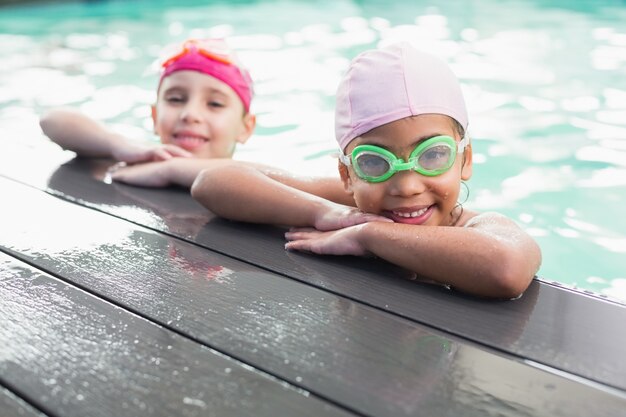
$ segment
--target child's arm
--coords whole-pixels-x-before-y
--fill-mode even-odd
[[[232,161],[228,164],[204,170],[196,179],[192,187],[192,196],[215,214],[233,220],[249,222],[293,226],[311,226],[321,230],[332,230],[369,221],[391,221],[383,217],[360,212],[356,208],[330,201],[326,195],[331,195],[340,201],[350,201],[345,191],[339,192],[340,181],[331,179],[302,179],[275,168],[244,162]],[[322,195],[314,195],[314,191]]]
[[[148,187],[164,187],[172,185],[176,185],[189,188],[201,171],[231,166],[247,167],[258,171],[277,181],[294,188],[343,205],[355,205],[352,197],[346,193],[340,180],[333,178],[305,178],[296,176],[286,171],[256,163],[235,161],[228,159],[171,158],[170,160],[128,166],[114,169],[110,174],[113,180],[133,185]],[[223,181],[227,174],[214,173],[219,181]]]
[[[147,187],[164,187],[175,185],[190,188],[195,179],[202,170],[209,168],[214,168],[230,164],[232,160],[228,159],[172,158],[167,160],[133,165],[118,168],[116,167],[110,171],[111,179],[132,185]]]
[[[393,223],[369,223],[332,232],[294,231],[287,234],[287,238],[292,241],[285,246],[289,249],[305,250],[321,254],[361,255],[370,253],[413,271],[420,277],[446,284],[465,292],[487,297],[508,298],[517,297],[527,288],[541,263],[541,253],[537,243],[511,220],[495,213],[485,213],[471,219],[465,227],[416,226]]]
[[[64,149],[76,152],[79,156],[112,158],[121,161],[132,163],[154,160],[165,160],[174,156],[189,157],[190,153],[174,145],[150,146],[133,143],[124,137],[108,129],[100,123],[78,112],[68,109],[54,109],[45,114],[40,120],[40,125],[45,135]]]

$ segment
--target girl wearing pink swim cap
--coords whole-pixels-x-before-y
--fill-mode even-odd
[[[353,60],[337,91],[335,130],[340,150],[339,179],[298,178],[274,168],[236,162],[200,173],[192,187],[192,195],[216,214],[233,220],[293,226],[286,236],[288,249],[307,251],[319,254],[377,256],[414,272],[418,278],[434,281],[471,294],[499,298],[516,298],[527,288],[542,262],[540,249],[533,239],[511,220],[496,213],[479,213],[465,209],[457,202],[462,181],[468,180],[472,173],[472,150],[467,133],[468,117],[458,80],[445,63],[406,44],[364,52]]]
[[[231,158],[238,143],[245,143],[252,133],[256,124],[255,116],[249,111],[253,93],[252,81],[246,69],[239,64],[236,57],[222,39],[193,39],[167,49],[161,60],[161,72],[158,86],[156,103],[152,107],[152,118],[155,132],[159,137],[162,144],[157,146],[136,143],[110,130],[101,124],[75,111],[67,109],[54,109],[41,118],[40,124],[45,134],[53,141],[65,149],[75,151],[79,156],[111,158],[123,163],[115,166],[112,179],[137,185],[157,187],[175,184],[189,187],[197,174],[206,166],[208,158]]]

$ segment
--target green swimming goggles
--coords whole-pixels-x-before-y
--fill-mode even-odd
[[[347,166],[353,166],[358,177],[368,182],[376,183],[385,181],[399,171],[412,170],[429,177],[443,174],[451,168],[455,161],[457,153],[462,153],[470,140],[467,135],[458,143],[450,136],[442,135],[430,138],[419,144],[412,152],[407,162],[385,149],[374,145],[360,145],[354,148],[350,156],[340,154],[340,160]]]

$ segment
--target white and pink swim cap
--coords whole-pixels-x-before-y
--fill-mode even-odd
[[[342,151],[355,138],[377,127],[404,118],[424,114],[442,114],[453,118],[467,131],[468,117],[465,103],[458,80],[446,63],[434,56],[417,50],[407,43],[399,43],[384,48],[363,52],[353,59],[347,72],[340,83],[336,96],[335,125],[336,139]]]

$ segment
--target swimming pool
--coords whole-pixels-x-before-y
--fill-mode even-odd
[[[162,45],[192,36],[227,36],[250,68],[257,85],[253,111],[259,116],[256,136],[237,151],[237,158],[261,160],[305,173],[334,174],[333,95],[340,76],[352,56],[375,45],[405,39],[448,60],[462,82],[468,103],[475,164],[467,206],[480,210],[497,210],[517,220],[541,245],[544,257],[540,277],[626,299],[626,224],[620,210],[626,203],[626,30],[626,6],[619,0],[578,1],[456,1],[440,2],[326,1],[311,3],[292,1],[108,1],[0,8],[0,140],[42,141],[36,118],[51,106],[68,105],[77,107],[135,137],[150,138],[149,105],[153,100],[156,75],[148,70]]]

